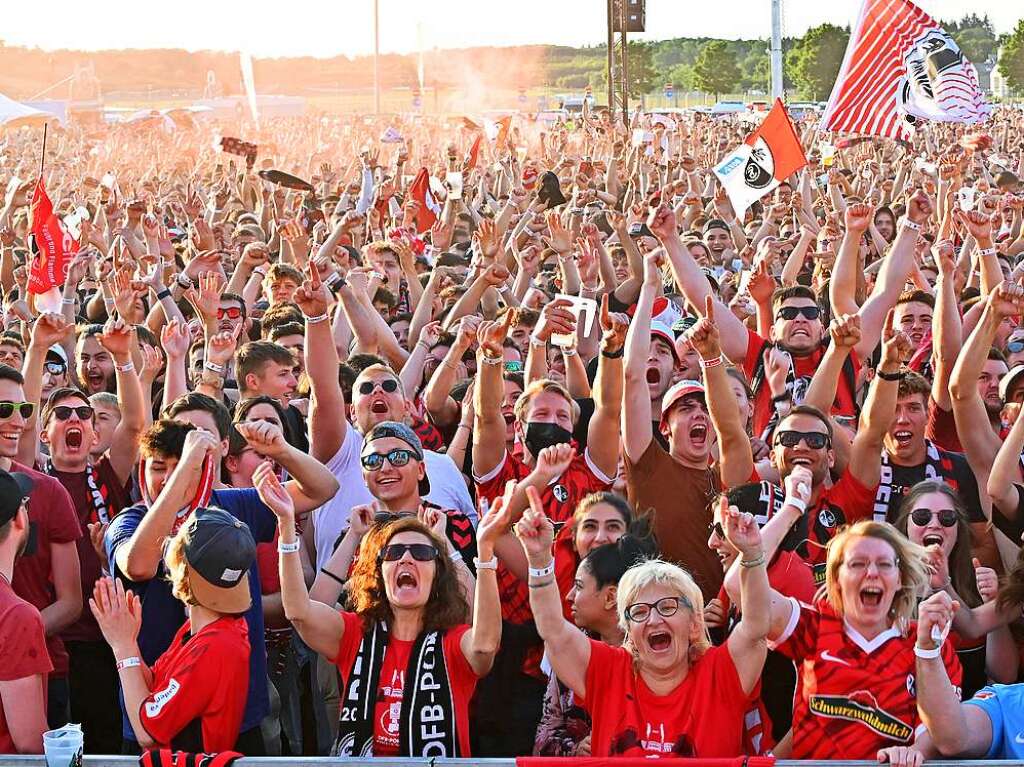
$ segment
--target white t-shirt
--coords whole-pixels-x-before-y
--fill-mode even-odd
[[[341,485],[334,497],[313,512],[314,537],[316,549],[316,568],[321,568],[332,555],[336,541],[347,527],[351,508],[374,500],[363,479],[359,459],[363,445],[363,436],[350,424],[341,447],[326,465]],[[466,514],[476,526],[477,516],[464,478],[449,456],[427,450],[425,454],[426,471],[430,484],[430,492],[425,499],[444,509],[456,509]]]

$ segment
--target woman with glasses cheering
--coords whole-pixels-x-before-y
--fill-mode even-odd
[[[515,528],[529,561],[530,605],[554,672],[592,717],[591,754],[595,757],[631,756],[734,757],[743,753],[744,716],[756,694],[767,649],[765,639],[769,626],[769,588],[759,530],[752,516],[730,508],[725,521],[725,533],[741,554],[741,598],[743,618],[722,647],[711,647],[703,615],[703,595],[688,573],[676,565],[650,559],[628,570],[619,582],[616,600],[625,639],[621,649],[590,639],[564,618],[555,580],[552,553],[553,530],[534,487],[526,489],[531,505]]]
[[[447,543],[432,529],[411,515],[370,527],[363,538],[353,573],[346,586],[348,612],[309,599],[297,553],[298,545],[293,508],[287,494],[276,492],[272,473],[262,472],[256,484],[264,501],[279,518],[280,534],[282,600],[286,616],[306,643],[338,666],[342,691],[338,738],[331,753],[342,756],[405,756],[470,757],[469,704],[478,679],[490,670],[501,636],[501,619],[493,544],[510,523],[503,498],[497,501],[478,527],[479,554],[471,623],[466,595],[456,570],[465,569],[446,554]],[[364,447],[364,465],[408,464],[410,456],[400,454],[405,448],[387,447],[381,459]]]

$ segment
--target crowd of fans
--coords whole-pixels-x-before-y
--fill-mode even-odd
[[[466,119],[304,117],[217,128],[256,144],[256,154],[230,155],[212,140],[212,127],[75,127],[51,133],[41,178],[76,243],[57,313],[29,295],[31,200],[40,171],[39,131],[8,132],[0,140],[0,286],[0,753],[40,753],[45,729],[81,721],[87,754],[137,753],[150,747],[263,755],[466,756],[742,756],[878,759],[913,765],[930,756],[1020,756],[1024,509],[1024,235],[1024,111],[1002,107],[979,134],[959,125],[922,124],[910,143],[818,136],[813,116],[796,121],[809,164],[747,211],[735,211],[711,170],[750,130],[736,118],[636,113],[628,126],[591,111],[549,126],[518,116],[494,138]],[[424,167],[433,180],[427,193],[414,181]]]

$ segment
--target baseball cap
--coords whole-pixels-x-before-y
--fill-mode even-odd
[[[668,389],[663,398],[662,403],[661,416],[663,420],[666,415],[676,402],[687,396],[694,394],[699,394],[703,399],[705,396],[705,389],[701,382],[693,380],[681,380]]]
[[[249,584],[248,571],[255,561],[256,545],[251,532],[245,524],[221,508],[197,508],[186,523],[184,555],[189,568],[189,584],[195,600],[201,605],[219,613],[238,614],[247,611],[252,603]]]
[[[412,448],[419,462],[424,462],[424,451],[420,438],[409,426],[401,422],[385,421],[375,425],[364,437],[364,447],[374,440],[385,438],[394,438],[402,441]],[[419,482],[419,492],[422,498],[430,492],[429,480],[425,472],[423,477]]]
[[[67,367],[68,361],[67,353],[64,348],[58,344],[56,344],[47,349],[46,357],[48,360],[52,357],[61,362]]]
[[[33,480],[26,474],[19,472],[7,472],[0,469],[0,525],[6,524],[15,517],[23,502],[30,494],[34,486]]]
[[[711,219],[706,222],[703,228],[703,234],[713,229],[721,229],[729,231],[729,227],[724,220],[715,218],[716,219]]]
[[[652,338],[656,337],[662,339],[671,349],[676,362],[678,362],[678,357],[675,346],[675,336],[670,328],[663,323],[656,321],[651,321],[650,331]]]
[[[999,384],[999,393],[1000,397],[1004,402],[1008,401],[1008,394],[1012,391],[1013,387],[1022,382],[1022,376],[1024,376],[1024,364],[1019,364],[1011,368],[1005,376],[1001,380]]]

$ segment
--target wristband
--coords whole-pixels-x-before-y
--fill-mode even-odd
[[[266,278],[266,270],[261,267],[257,267],[252,270],[252,273],[258,275],[262,278]]]
[[[165,287],[155,294],[158,301],[162,301],[163,299],[171,297],[171,291]]]
[[[910,220],[905,217],[900,224],[905,227],[914,231],[921,232],[923,228],[922,224],[917,223]]]
[[[453,548],[448,554],[449,560],[455,563],[460,562],[465,562],[461,552]]]
[[[554,559],[552,559],[546,567],[538,568],[529,567],[528,570],[529,577],[534,578],[541,578],[553,574],[555,567]]]
[[[133,362],[130,359],[128,362],[122,365],[115,364],[114,366],[116,371],[124,373],[129,373],[135,370]]]
[[[126,668],[138,667],[142,667],[142,659],[138,656],[130,656],[116,662],[116,669],[119,671]]]
[[[107,309],[114,307],[115,303],[114,299],[103,297],[103,303]]]
[[[614,352],[609,352],[602,349],[601,356],[610,359],[618,359],[624,357],[624,347],[622,347]]]
[[[345,585],[346,581],[342,578],[338,576],[334,573],[330,571],[325,567],[321,567],[320,572],[325,575],[332,579],[339,584],[343,586]]]
[[[791,401],[792,397],[792,392],[788,389],[781,394],[772,397],[772,402],[777,404],[783,402]]]
[[[902,381],[905,377],[906,373],[902,369],[894,373],[886,373],[879,369],[875,371],[877,375],[881,380],[888,381]]]
[[[564,356],[569,357],[578,356],[578,351],[575,346],[562,347],[562,352]]]
[[[546,348],[547,342],[539,338],[535,335],[531,334],[530,339],[530,345],[539,348]]]
[[[555,578],[551,578],[542,582],[529,583],[528,587],[532,589],[541,588],[551,585],[555,582]]]
[[[977,250],[977,255],[981,257],[992,256],[997,254],[997,250],[994,246],[987,248]]]
[[[766,564],[766,558],[763,550],[758,556],[750,560],[741,559],[740,564],[743,568],[751,568],[760,566]]]
[[[496,571],[498,566],[498,560],[497,556],[492,556],[491,560],[482,560],[477,557],[474,557],[473,562],[475,567],[478,571],[483,570],[491,570]]]
[[[62,298],[62,306],[74,306],[76,303],[76,298]]]
[[[193,283],[191,279],[183,273],[177,276],[176,279],[177,284],[183,288],[188,289],[193,287]]]
[[[492,356],[485,353],[480,355],[484,363],[490,365],[495,366],[504,364],[504,359],[503,355],[496,356]]]
[[[329,314],[325,312],[325,313],[320,315],[311,317],[309,316],[305,317],[305,322],[308,324],[317,324],[321,322],[325,321],[329,319]]]
[[[914,653],[918,658],[927,659],[934,659],[940,657],[941,653],[942,645],[940,644],[931,649],[923,648],[915,644]]]
[[[301,545],[299,539],[289,543],[280,540],[279,539],[277,549],[280,554],[295,553],[299,551]]]
[[[719,366],[723,364],[723,359],[720,354],[718,357],[707,360],[700,358],[700,367],[704,370]]]
[[[801,513],[806,512],[807,504],[802,499],[792,496],[787,495],[784,499],[782,506],[789,505],[799,509]]]
[[[204,362],[204,367],[205,369],[223,376],[226,370],[226,366],[212,362],[206,361],[208,362]]]

